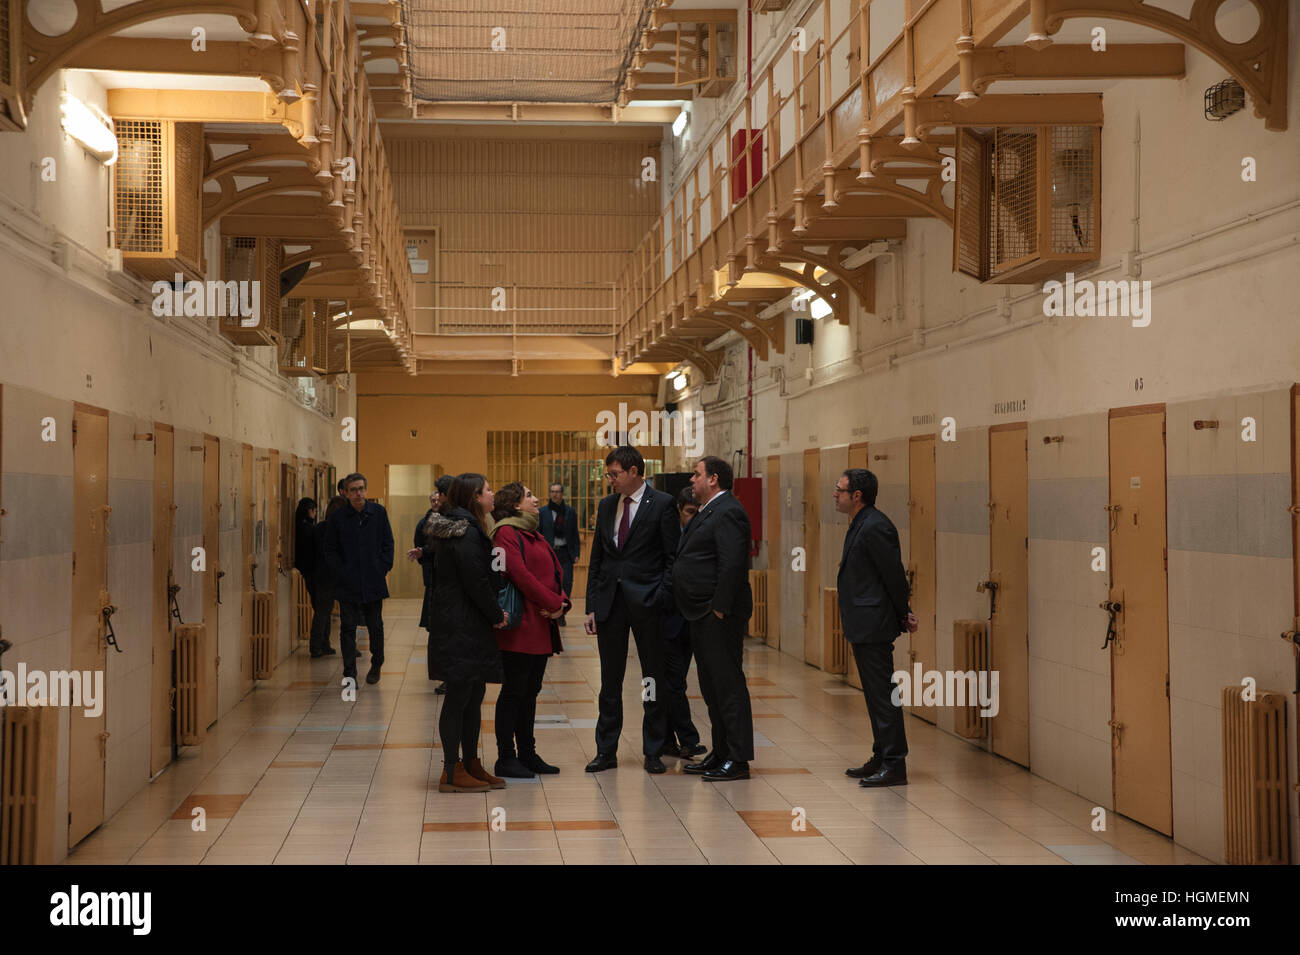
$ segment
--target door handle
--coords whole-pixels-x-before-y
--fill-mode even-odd
[[[1123,611],[1123,605],[1120,601],[1107,600],[1102,602],[1098,605],[1109,614],[1105,639],[1101,649],[1105,650],[1117,637],[1117,615]]]
[[[990,596],[990,613],[989,618],[991,622],[995,613],[996,595],[1000,585],[997,581],[991,579],[982,581],[977,584],[977,593],[983,593],[988,592]]]
[[[103,638],[107,646],[111,647],[119,653],[123,652],[117,642],[111,621],[111,617],[115,613],[117,608],[110,604],[103,606],[101,613],[105,632]]]

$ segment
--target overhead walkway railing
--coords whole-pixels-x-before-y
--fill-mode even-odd
[[[874,310],[874,243],[906,237],[907,218],[928,215],[955,229],[954,267],[985,281],[1031,281],[1099,253],[1101,94],[997,94],[986,92],[994,82],[1182,77],[1187,43],[1217,61],[1245,90],[1268,130],[1286,129],[1288,0],[1258,0],[1259,24],[1253,38],[1231,43],[1215,27],[1216,0],[1194,0],[1188,19],[1135,0],[907,0],[902,28],[886,38],[872,33],[883,21],[870,0],[822,0],[811,7],[782,50],[754,76],[753,85],[714,141],[709,143],[619,277],[615,362],[692,361],[708,375],[718,359],[703,346],[725,330],[734,330],[761,352],[783,349],[783,309],[770,307],[796,298],[847,324],[852,298],[866,311]],[[1066,20],[1087,17],[1135,22],[1182,42],[1108,45],[1104,51],[1051,39]],[[1000,148],[1003,165],[1019,162],[1015,177],[1024,196],[991,195],[993,176],[984,177]],[[1001,241],[1002,228],[1017,242]]]
[[[348,3],[343,0],[134,0],[105,11],[97,0],[78,0],[58,36],[40,32],[31,20],[32,2],[0,0],[0,128],[22,131],[33,97],[60,68],[186,75],[176,89],[111,89],[107,108],[115,123],[222,124],[218,130],[206,125],[193,178],[200,178],[202,228],[218,223],[222,236],[277,243],[282,249],[282,272],[300,279],[291,291],[296,298],[328,303],[327,351],[333,354],[341,341],[350,361],[325,363],[333,368],[400,367],[414,374],[409,315],[414,297],[403,232],[367,66],[389,57],[397,62],[396,87],[385,87],[385,103],[410,86],[398,2]],[[185,19],[230,17],[247,36],[237,41],[198,35]],[[221,83],[227,76],[263,79],[269,90],[257,91]],[[169,35],[145,38],[121,32],[147,23]],[[176,185],[187,193],[196,184],[177,174]],[[346,329],[357,320],[369,320],[366,330]],[[210,89],[202,89],[204,77],[216,77]]]

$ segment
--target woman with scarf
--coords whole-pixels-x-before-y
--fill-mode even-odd
[[[554,774],[560,771],[536,755],[534,727],[537,700],[549,656],[562,651],[557,621],[572,606],[562,588],[562,570],[557,555],[540,531],[538,499],[521,483],[513,482],[502,487],[495,495],[492,536],[495,552],[504,563],[504,574],[523,599],[522,619],[516,628],[497,630],[496,638],[501,654],[504,679],[495,710],[498,757],[493,772],[505,778],[532,778],[535,773]]]
[[[467,472],[454,478],[438,510],[425,520],[425,535],[434,543],[437,567],[430,645],[430,678],[445,680],[447,688],[438,726],[446,764],[439,786],[439,792],[479,792],[506,787],[504,780],[486,772],[477,754],[486,682],[502,682],[501,659],[494,637],[494,628],[503,627],[509,618],[498,602],[498,575],[492,571],[490,532],[493,495],[484,475]]]

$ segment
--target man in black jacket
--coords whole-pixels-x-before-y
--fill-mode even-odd
[[[852,517],[845,539],[837,577],[838,599],[843,634],[852,647],[873,730],[873,757],[864,766],[847,769],[845,774],[859,779],[862,787],[906,785],[906,746],[903,709],[892,702],[893,643],[902,631],[916,632],[918,619],[910,612],[908,583],[902,562],[898,534],[892,522],[874,506],[878,490],[877,476],[864,468],[846,469],[834,488],[836,510]]]
[[[344,479],[348,506],[340,509],[328,522],[325,541],[327,560],[335,575],[336,596],[340,604],[341,622],[340,631],[345,677],[356,678],[356,628],[363,619],[368,630],[371,654],[371,666],[366,678],[368,684],[378,683],[384,658],[384,637],[381,602],[389,596],[385,578],[394,561],[394,541],[386,510],[380,505],[366,500],[367,481],[363,475],[354,472]]]
[[[671,495],[657,491],[643,480],[644,458],[633,446],[619,446],[606,457],[606,473],[614,492],[600,501],[590,559],[586,596],[585,633],[597,636],[601,672],[595,758],[585,767],[591,773],[617,766],[616,753],[622,726],[622,691],[627,659],[629,628],[635,639],[643,680],[643,748],[645,770],[658,774],[666,769],[660,757],[667,735],[667,713],[661,692],[664,680],[663,620],[667,597],[665,583],[672,565],[680,525]]]
[[[554,483],[549,487],[549,504],[539,509],[539,530],[555,551],[560,562],[562,573],[562,586],[565,594],[572,595],[574,566],[580,555],[580,542],[577,510],[564,502],[563,484]],[[566,621],[563,615],[558,620],[559,626],[566,626]]]
[[[684,772],[701,774],[706,781],[722,781],[750,778],[749,761],[753,759],[753,730],[751,704],[743,668],[743,637],[754,606],[748,576],[752,527],[745,509],[730,492],[733,482],[731,466],[719,457],[707,456],[696,463],[691,483],[699,509],[682,534],[672,571],[673,592],[678,608],[689,624],[700,684],[712,726],[712,751],[699,763],[684,767]]]

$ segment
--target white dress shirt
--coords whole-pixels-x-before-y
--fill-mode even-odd
[[[628,519],[630,531],[631,524],[634,520],[639,506],[646,490],[647,484],[643,481],[638,490],[631,495],[621,496],[616,509],[613,534],[615,546],[619,546],[618,531],[622,523],[623,508],[627,507],[631,508]],[[631,497],[631,504],[627,502],[627,497]]]
[[[724,494],[728,493],[725,489],[721,490],[697,509],[697,516],[711,504],[720,498]]]

